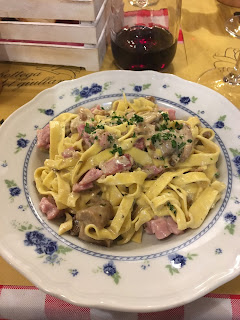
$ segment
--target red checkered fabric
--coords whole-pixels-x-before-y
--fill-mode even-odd
[[[65,320],[69,319],[74,320],[240,320],[240,295],[231,295],[209,294],[195,301],[180,307],[158,312],[148,313],[133,313],[110,311],[77,306],[48,295],[35,287],[21,286],[0,286],[0,320]]]

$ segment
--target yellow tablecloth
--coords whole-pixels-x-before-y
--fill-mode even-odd
[[[178,45],[177,52],[173,62],[166,72],[171,73],[188,80],[195,82],[202,73],[216,66],[233,67],[235,63],[236,56],[240,50],[240,44],[239,40],[233,38],[228,35],[224,28],[225,20],[229,18],[238,9],[221,4],[215,0],[183,0],[182,15],[182,21],[181,25],[184,39],[184,43]],[[91,73],[76,67],[70,67],[15,63],[10,63],[0,62],[0,78],[3,82],[3,89],[0,95],[0,120],[5,119],[18,108],[30,100],[41,91],[54,85],[62,81],[77,78],[85,75]],[[0,257],[0,285],[33,285]],[[240,277],[237,278],[215,290],[214,293],[236,294],[240,294]],[[113,60],[110,47],[108,48],[101,70],[112,70],[116,69]],[[240,99],[237,95],[234,103],[240,110]]]

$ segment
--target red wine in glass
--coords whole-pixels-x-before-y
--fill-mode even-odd
[[[177,45],[177,41],[174,41],[173,35],[165,28],[156,26],[148,27],[141,25],[123,29],[117,33],[114,39],[111,39],[111,46],[114,59],[119,68],[127,70],[153,70],[160,71],[166,68],[172,61],[176,52]]]

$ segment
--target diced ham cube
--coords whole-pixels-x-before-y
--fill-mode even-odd
[[[48,123],[43,129],[41,129],[37,130],[37,147],[43,149],[48,150],[50,146],[50,127]]]
[[[165,238],[169,236],[172,232],[169,230],[167,222],[165,218],[164,217],[160,217],[157,219],[153,219],[146,223],[146,226],[145,231],[150,234],[155,234],[156,238],[160,240]]]
[[[101,107],[100,105],[97,105],[93,107],[89,110],[95,115],[105,115],[109,114],[109,112]]]
[[[101,170],[99,169],[93,168],[88,171],[80,182],[82,184],[87,184],[96,180],[101,177],[102,173],[103,174]]]
[[[95,181],[102,176],[103,173],[102,170],[94,168],[92,168],[85,174],[81,181],[73,185],[73,189],[72,187],[73,192],[80,192],[80,191],[89,189],[93,187],[93,181]]]
[[[79,132],[80,137],[82,137],[85,131],[85,123],[80,123],[77,128],[78,134]]]
[[[176,115],[176,110],[172,109],[170,109],[159,106],[158,108],[160,111],[164,111],[168,113],[169,117],[169,118],[171,121],[176,120],[176,116],[175,113]]]
[[[173,234],[178,235],[183,233],[183,231],[178,229],[177,223],[173,220],[171,216],[167,216],[166,218],[169,230],[173,233]]]
[[[142,168],[143,172],[144,171],[148,174],[147,178],[151,179],[152,178],[163,173],[165,171],[164,167],[160,166],[161,167],[157,167],[154,165],[147,165]]]
[[[77,183],[73,185],[72,191],[75,192],[79,192],[81,191],[90,189],[94,187],[93,183],[91,182],[89,183],[80,185],[82,184],[78,183]]]
[[[135,142],[134,147],[138,148],[139,149],[144,150],[145,148],[145,142],[143,137],[140,138]]]
[[[102,110],[100,105],[97,105],[93,107],[89,110],[93,113],[94,115],[96,111]]]
[[[102,132],[97,134],[99,145],[103,148],[101,149],[105,149],[109,147],[110,147],[111,143],[109,140],[110,133],[106,132]]]
[[[178,235],[183,233],[183,231],[178,229],[177,227],[177,223],[173,220],[171,216],[166,216],[168,217],[155,217],[157,218],[151,220],[145,224],[145,229],[146,233],[151,234],[155,234],[156,238],[160,240],[165,238],[172,234],[172,233]]]
[[[111,159],[108,161],[103,163],[100,167],[101,168],[104,175],[113,175],[119,172],[128,171],[130,170],[134,162],[132,158],[129,154],[123,154],[125,155],[115,158]]]
[[[49,196],[47,197],[43,197],[41,200],[39,205],[41,212],[47,215],[47,219],[51,220],[56,218],[56,217],[60,216],[61,212],[57,207],[55,202],[53,198],[54,197]]]
[[[72,157],[75,151],[76,150],[72,147],[70,147],[66,149],[62,152],[62,156],[65,158],[69,158]]]

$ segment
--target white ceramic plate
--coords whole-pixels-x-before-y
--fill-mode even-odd
[[[72,81],[66,81],[42,92],[8,118],[0,129],[0,179],[1,201],[0,250],[3,257],[38,287],[48,293],[77,305],[125,311],[149,311],[162,310],[185,304],[200,297],[240,274],[240,256],[239,252],[240,230],[240,134],[239,129],[240,113],[228,100],[207,88],[181,79],[172,75],[148,71],[141,72],[125,71],[107,71],[92,74]],[[198,114],[203,126],[212,127],[216,134],[216,141],[221,147],[221,155],[219,163],[220,180],[226,183],[227,187],[221,199],[198,230],[190,230],[179,236],[172,236],[162,241],[156,240],[153,236],[145,235],[141,245],[131,243],[123,246],[105,248],[82,242],[76,238],[66,235],[61,237],[57,235],[58,228],[55,222],[47,221],[38,208],[39,199],[33,183],[33,173],[36,167],[42,165],[44,156],[36,147],[36,129],[44,126],[54,117],[62,112],[73,111],[80,106],[90,107],[96,104],[109,105],[109,102],[121,97],[124,91],[129,99],[145,95],[154,95],[158,103],[176,109],[177,118],[184,118]]]

